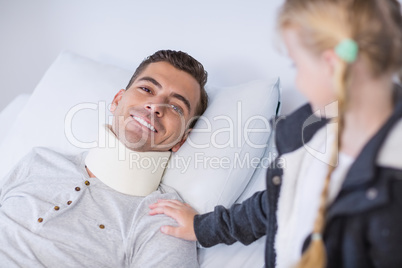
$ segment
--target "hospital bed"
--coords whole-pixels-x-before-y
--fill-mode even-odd
[[[30,7],[30,13],[24,14],[25,20],[34,27],[25,30],[27,35],[34,36],[31,32],[38,32],[36,41],[39,45],[25,45],[27,51],[6,42],[1,47],[24,58],[24,67],[20,66],[21,72],[10,77],[0,79],[1,84],[13,79],[17,85],[25,74],[34,75],[39,82],[24,86],[32,88],[26,93],[13,95],[9,103],[0,110],[0,179],[4,176],[17,161],[34,146],[46,146],[65,153],[79,153],[97,145],[99,128],[110,119],[109,106],[114,94],[120,89],[125,87],[135,68],[143,58],[160,49],[170,49],[186,51],[203,63],[209,74],[207,88],[210,98],[210,105],[185,144],[171,159],[191,159],[185,167],[178,162],[167,169],[162,182],[175,188],[183,199],[202,213],[212,210],[215,205],[229,206],[234,203],[243,201],[255,192],[265,188],[265,170],[277,153],[273,144],[274,132],[267,122],[275,115],[288,113],[305,101],[295,90],[293,82],[294,71],[279,42],[274,23],[276,11],[282,1],[216,1],[210,0],[194,3],[182,0],[142,2],[132,1],[60,1],[40,0],[34,5],[28,1],[18,1],[7,8],[14,12],[22,2]],[[198,249],[200,267],[264,267],[264,237],[247,246],[238,243]],[[38,53],[40,60],[27,57],[28,53]],[[1,88],[1,94],[8,97],[13,93]],[[16,25],[14,31],[23,30],[23,25]],[[13,61],[9,58],[6,64],[14,65]],[[5,36],[13,34],[6,30]]]

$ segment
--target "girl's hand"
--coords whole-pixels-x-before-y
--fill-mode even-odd
[[[157,203],[151,204],[150,209],[149,215],[164,214],[176,220],[179,225],[178,227],[168,226],[162,226],[161,229],[162,232],[169,235],[187,240],[193,241],[197,240],[195,235],[194,228],[194,216],[198,214],[190,205],[181,202],[177,200],[158,200]]]

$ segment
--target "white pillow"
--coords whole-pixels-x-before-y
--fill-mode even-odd
[[[124,88],[129,80],[133,72],[124,70],[113,66],[102,64],[69,52],[62,52],[49,68],[35,89],[26,105],[12,125],[6,136],[0,145],[0,179],[26,154],[35,146],[46,146],[68,154],[81,152],[88,149],[82,147],[89,147],[93,141],[98,141],[98,125],[105,123],[105,118],[109,116],[108,106],[119,89]],[[71,132],[68,127],[66,133],[64,125],[71,125]]]
[[[247,246],[237,242],[229,246],[224,244],[220,244],[209,248],[198,248],[198,258],[199,262],[203,268],[228,267],[264,267],[265,259],[264,260],[265,252],[265,248],[266,236],[264,236]],[[252,177],[245,190],[236,202],[236,203],[240,203],[248,198],[256,192],[266,189],[266,174],[267,166],[277,155],[274,143],[274,133],[272,133],[269,139],[267,148],[263,156],[263,161],[261,161],[261,165],[256,169]],[[226,258],[222,256],[230,256],[230,258]]]
[[[22,109],[28,101],[31,94],[23,93],[14,98],[0,113],[0,126],[2,126],[0,129],[0,142],[6,137],[9,130],[9,125],[13,124],[14,120],[15,121]]]
[[[184,200],[194,207],[200,213],[211,211],[217,205],[229,206],[237,200],[248,184],[266,149],[271,132],[269,121],[276,113],[279,101],[280,87],[279,77],[274,79],[254,81],[239,86],[222,88],[206,87],[210,97],[210,104],[203,116],[198,121],[195,128],[190,134],[187,141],[178,152],[173,154],[170,161],[170,165],[163,178],[163,183],[175,188]]]
[[[0,145],[0,179],[6,174],[18,160],[36,146],[45,146],[68,154],[82,152],[96,145],[98,138],[98,128],[107,121],[111,115],[108,110],[111,101],[118,90],[125,87],[134,71],[129,71],[96,62],[69,52],[62,52],[48,70],[36,88],[28,102],[10,129],[8,135]],[[262,156],[270,133],[267,121],[275,112],[278,102],[279,79],[272,81],[257,81],[241,86],[225,88],[208,87],[210,98],[210,105],[202,119],[198,122],[189,139],[177,153],[173,155],[172,161],[178,158],[195,160],[195,153],[208,157],[228,158],[230,162],[237,154],[241,159],[245,156],[256,161]],[[219,204],[230,205],[240,196],[254,172],[254,167],[240,167],[229,164],[217,169],[207,164],[207,167],[193,165],[185,170],[181,169],[171,161],[170,167],[166,172],[163,182],[176,188],[182,197],[201,212],[208,210]],[[250,139],[245,141],[243,133],[239,136],[239,132],[244,125],[265,130],[259,133],[246,134]],[[217,147],[231,141],[227,127],[231,124],[229,120],[233,120],[233,144]],[[207,122],[211,123],[211,131],[206,131]],[[261,145],[260,148],[252,148],[251,143]],[[196,145],[205,145],[209,148],[194,148]],[[259,116],[254,120],[247,122],[254,116]],[[236,108],[241,106],[241,111]]]

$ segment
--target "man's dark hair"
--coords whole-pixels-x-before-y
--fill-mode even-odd
[[[161,62],[166,62],[178,69],[186,72],[192,76],[196,80],[200,86],[200,101],[196,107],[195,116],[196,116],[195,120],[191,120],[190,128],[194,127],[198,117],[202,115],[205,111],[207,107],[208,103],[208,96],[205,90],[205,85],[207,81],[208,74],[204,69],[203,65],[195,59],[186,53],[181,51],[163,50],[159,50],[152,55],[143,60],[134,73],[129,82],[126,88],[127,90],[150,63]]]

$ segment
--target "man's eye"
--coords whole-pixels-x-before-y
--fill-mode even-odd
[[[140,89],[146,92],[151,93],[151,90],[145,87],[140,87]]]
[[[180,115],[182,116],[183,114],[183,110],[179,107],[175,105],[171,105],[172,109]]]

